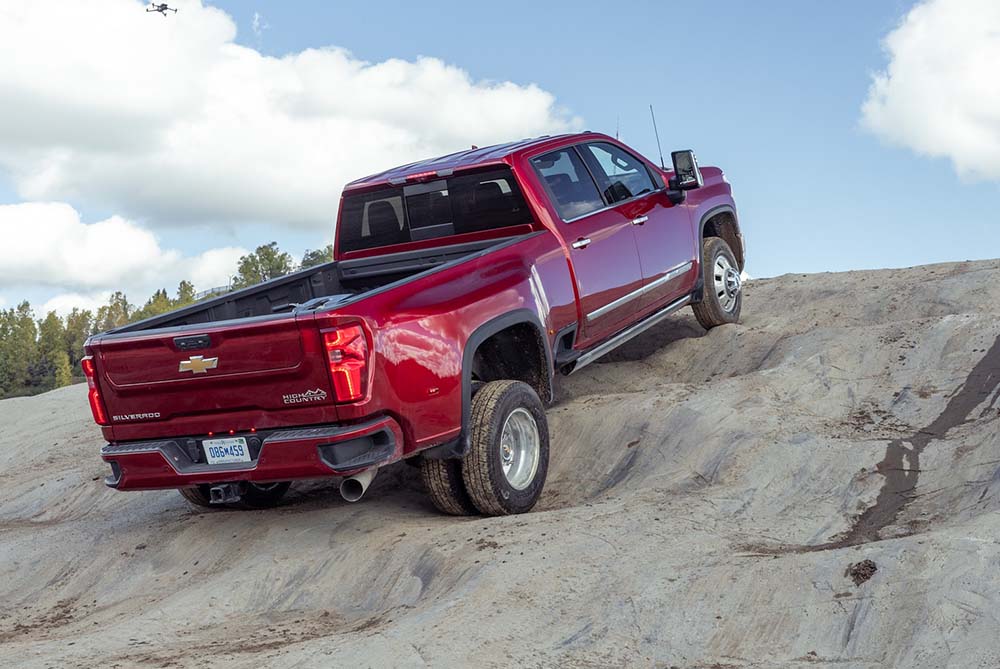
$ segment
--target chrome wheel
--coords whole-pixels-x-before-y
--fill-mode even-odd
[[[534,478],[539,465],[540,441],[538,428],[534,417],[525,408],[517,408],[508,415],[503,427],[499,446],[502,470],[509,484],[516,490],[522,490],[528,487]]]
[[[714,289],[720,305],[724,311],[731,312],[736,306],[741,288],[741,280],[739,271],[732,265],[726,256],[719,254],[716,259],[714,267]]]

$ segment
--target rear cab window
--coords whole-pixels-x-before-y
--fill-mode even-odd
[[[504,167],[454,176],[429,182],[405,185],[345,196],[338,235],[340,251],[355,251],[415,241],[447,237],[533,223],[533,218],[510,168]]]

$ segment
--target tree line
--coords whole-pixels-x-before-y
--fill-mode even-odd
[[[52,310],[39,320],[27,300],[10,309],[0,310],[0,398],[37,394],[83,380],[80,364],[84,343],[89,336],[198,302],[193,284],[183,279],[172,297],[163,287],[154,292],[141,307],[131,304],[123,291],[115,291],[96,311],[74,308],[62,318]],[[248,287],[289,273],[297,269],[318,265],[332,260],[332,244],[317,250],[307,250],[300,263],[296,265],[291,255],[280,250],[276,242],[271,242],[240,258],[236,272],[226,290]]]

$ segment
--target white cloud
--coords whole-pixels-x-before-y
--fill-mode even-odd
[[[59,294],[45,302],[35,313],[40,316],[45,315],[54,310],[59,316],[64,316],[76,308],[83,310],[89,310],[94,313],[102,306],[106,305],[111,294],[109,291],[84,294],[75,292]]]
[[[252,30],[259,40],[262,36],[264,31],[270,28],[269,24],[267,24],[263,17],[259,12],[255,11],[253,15],[251,24]]]
[[[575,128],[581,123],[558,108],[552,95],[532,84],[474,81],[466,71],[433,58],[367,63],[338,48],[310,49],[275,59],[234,43],[235,25],[227,14],[194,0],[177,0],[178,14],[166,17],[147,14],[137,0],[93,0],[67,3],[61,0],[6,0],[0,10],[0,44],[17,58],[0,58],[0,168],[8,171],[23,199],[79,201],[155,225],[246,220],[330,229],[344,182],[398,164],[478,145]]]
[[[960,176],[976,179],[1000,180],[1000,76],[996,71],[1000,60],[1000,3],[995,0],[927,0],[914,7],[883,42],[890,60],[886,70],[875,75],[862,111],[862,123],[887,141],[929,156],[950,158]]]
[[[133,222],[117,216],[93,223],[84,223],[74,207],[61,203],[23,203],[12,205],[0,205],[0,229],[4,242],[0,247],[0,286],[44,286],[67,291],[46,303],[41,313],[53,308],[63,312],[74,306],[87,306],[104,301],[111,290],[124,289],[134,303],[145,300],[152,291],[162,287],[172,291],[181,279],[191,280],[198,290],[226,284],[245,249],[230,247],[212,249],[193,256],[187,256],[176,250],[162,248],[154,234]]]

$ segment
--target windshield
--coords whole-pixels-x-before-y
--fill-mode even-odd
[[[352,251],[532,223],[533,219],[510,169],[503,168],[471,174],[465,174],[429,182],[391,188],[345,197],[339,232],[340,251]]]

